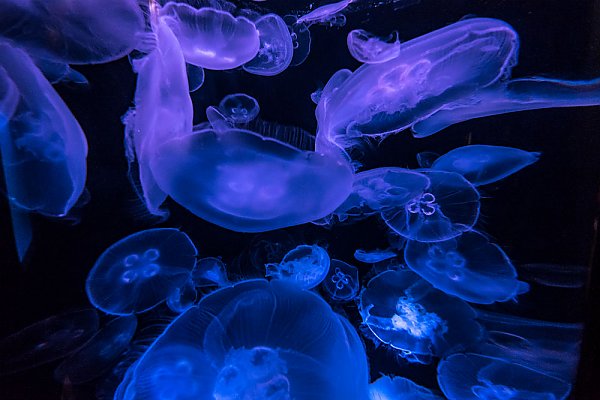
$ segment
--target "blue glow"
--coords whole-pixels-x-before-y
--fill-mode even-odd
[[[196,287],[214,286],[215,285],[220,287],[229,285],[225,264],[218,258],[209,257],[198,260],[191,274],[191,279]]]
[[[369,386],[370,395],[369,400],[394,400],[398,399],[407,400],[441,400],[442,398],[432,393],[432,391],[416,384],[408,379],[398,376],[394,377],[382,376]]]
[[[374,250],[368,251],[360,249],[357,249],[354,254],[355,259],[362,262],[367,263],[375,263],[387,260],[396,257],[397,254],[391,250]]]
[[[325,292],[335,301],[348,301],[353,299],[357,296],[360,286],[358,272],[358,268],[339,260],[332,259],[330,264],[329,271],[322,285]]]
[[[300,245],[288,252],[279,264],[266,264],[266,276],[275,279],[287,281],[304,289],[311,289],[317,286],[324,280],[328,273],[330,268],[330,258],[326,250],[317,245]]]

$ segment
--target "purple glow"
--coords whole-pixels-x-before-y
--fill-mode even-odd
[[[369,64],[374,64],[386,62],[399,56],[401,46],[397,32],[392,33],[388,38],[381,38],[361,29],[356,29],[349,32],[347,39],[347,43],[349,51],[354,58],[361,62]]]

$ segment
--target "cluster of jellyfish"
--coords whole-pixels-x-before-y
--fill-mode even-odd
[[[600,81],[568,81],[542,77],[511,78],[511,70],[517,63],[519,39],[513,28],[501,20],[471,17],[400,44],[397,31],[384,38],[356,28],[347,37],[348,51],[362,66],[335,72],[324,88],[315,92],[317,134],[261,120],[258,100],[244,93],[231,93],[199,116],[189,94],[203,88],[205,70],[221,71],[239,69],[268,79],[302,63],[309,55],[311,25],[344,25],[344,12],[353,7],[353,0],[330,3],[299,16],[259,13],[222,0],[180,2],[123,0],[75,2],[58,0],[49,8],[42,1],[3,0],[0,16],[0,150],[17,251],[23,260],[34,237],[30,216],[64,217],[85,198],[87,142],[83,131],[52,85],[62,81],[85,85],[86,78],[71,65],[106,63],[128,55],[137,77],[134,105],[123,117],[129,176],[148,211],[168,223],[167,197],[199,218],[231,231],[256,233],[313,222],[324,227],[378,217],[394,239],[386,249],[357,249],[352,260],[340,260],[324,243],[300,243],[273,250],[259,267],[262,276],[239,277],[218,257],[201,256],[190,236],[176,228],[153,228],[131,234],[105,249],[90,270],[84,286],[92,308],[50,317],[0,341],[0,375],[13,374],[62,359],[55,371],[55,378],[72,386],[100,380],[98,397],[120,399],[368,400],[397,399],[566,399],[577,367],[581,325],[551,322],[486,311],[485,305],[513,301],[530,290],[503,249],[477,227],[482,189],[536,163],[541,154],[509,147],[470,144],[441,155],[418,154],[418,170],[393,166],[362,170],[351,150],[367,138],[380,139],[409,129],[420,139],[463,121],[503,113],[544,108],[600,105]],[[366,346],[384,347],[406,363],[437,365],[437,387],[426,387],[401,376],[385,375],[372,380]],[[158,310],[168,318],[158,333],[140,329],[138,320]],[[194,114],[205,122],[193,124]]]

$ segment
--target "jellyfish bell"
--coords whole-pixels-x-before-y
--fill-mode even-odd
[[[259,113],[260,109],[259,105],[256,99],[244,93],[237,93],[225,96],[221,101],[218,108],[224,118],[226,118],[234,124],[244,124],[254,120]]]
[[[280,263],[266,265],[266,276],[275,279],[281,279],[297,285],[304,289],[312,289],[321,283],[325,278],[329,270],[330,264],[330,259],[326,250],[318,245],[300,245],[288,252],[284,257]]]
[[[408,379],[398,376],[394,377],[386,376],[382,376],[369,385],[370,400],[391,400],[395,399],[416,400],[440,400],[442,398],[432,393],[432,391],[415,383]]]
[[[369,64],[383,63],[399,56],[400,54],[400,42],[396,31],[387,38],[381,38],[361,29],[354,29],[348,33],[347,40],[348,49],[353,57],[358,61]]]
[[[358,269],[354,266],[346,263],[340,260],[332,259],[330,265],[329,272],[323,282],[322,287],[332,300],[337,301],[348,301],[354,299],[358,293],[359,289],[359,282]]]
[[[177,289],[183,286],[189,278],[194,265],[197,251],[194,245],[186,234],[174,228],[159,228],[139,232],[118,241],[102,253],[88,275],[86,282],[86,291],[91,303],[99,309],[109,314],[126,315],[147,311],[165,300]]]
[[[256,75],[271,76],[276,75],[284,71],[290,64],[293,58],[294,50],[292,38],[287,26],[281,17],[275,14],[267,14],[255,21],[256,28],[259,33],[260,43],[260,47],[256,56],[250,61],[243,65],[243,69],[248,72]]]
[[[310,25],[315,23],[324,22],[329,22],[333,18],[340,12],[350,5],[350,4],[356,0],[342,0],[337,2],[328,4],[321,6],[310,12],[298,18],[296,22],[298,24]]]
[[[225,265],[221,259],[213,257],[207,257],[198,260],[192,271],[191,279],[196,287],[217,286],[221,287],[226,286],[229,284]]]

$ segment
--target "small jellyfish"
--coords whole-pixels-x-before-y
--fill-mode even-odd
[[[494,399],[503,400],[516,399],[539,400],[559,400],[566,399],[571,389],[571,385],[561,380],[519,365],[500,359],[477,354],[469,353],[465,354],[454,354],[442,360],[438,366],[438,382],[443,392],[449,400],[463,400]]]
[[[259,113],[260,109],[259,105],[255,98],[242,93],[238,93],[234,94],[231,94],[224,97],[219,104],[219,109],[224,117],[231,121],[234,124],[244,124],[249,122],[256,118]]]
[[[172,311],[176,313],[181,313],[191,307],[195,302],[197,298],[197,293],[195,285],[191,276],[181,287],[177,288],[167,297],[166,302],[168,308]]]
[[[397,253],[389,249],[383,250],[374,250],[366,251],[368,250],[357,249],[354,254],[355,259],[362,262],[372,264],[387,260],[396,257]]]
[[[191,92],[195,92],[203,85],[205,77],[204,69],[191,64],[186,64],[186,71],[188,80],[189,90]]]
[[[411,269],[438,289],[472,303],[487,304],[511,300],[528,290],[527,284],[518,280],[516,270],[503,250],[498,246],[492,243],[483,235],[475,231],[468,231],[457,237],[449,240],[432,243],[427,243],[409,240],[405,248],[405,262]]]
[[[370,384],[369,389],[370,395],[368,400],[393,400],[397,399],[408,400],[442,400],[442,398],[432,393],[432,391],[415,383],[408,379],[398,376],[394,377],[382,376],[374,382]]]
[[[278,279],[293,283],[304,289],[312,289],[321,283],[328,274],[330,266],[330,258],[326,250],[317,245],[300,245],[288,252],[284,257],[280,263],[275,263],[266,264],[266,276],[274,279]]]
[[[116,317],[100,330],[83,346],[76,352],[63,361],[56,369],[54,375],[58,381],[63,382],[68,379],[69,382],[76,385],[88,382],[98,377],[114,364],[116,363],[118,358],[127,348],[136,330],[137,324],[137,320],[135,316]]]
[[[312,11],[298,18],[297,24],[311,25],[311,24],[323,22],[328,23],[337,14],[343,10],[351,4],[354,0],[342,0],[337,2],[329,4],[319,7]]]
[[[397,32],[392,33],[388,38],[381,38],[361,29],[355,29],[348,33],[347,40],[348,49],[353,57],[358,61],[369,64],[375,64],[385,62],[400,56],[400,43]]]
[[[75,351],[87,342],[98,330],[99,322],[96,310],[92,309],[87,309],[69,313],[53,316],[29,326],[20,331],[0,340],[0,375],[5,375],[15,373],[48,363],[67,356]]]
[[[420,168],[432,168],[432,166],[436,159],[440,157],[441,156],[437,153],[429,151],[422,151],[424,152],[420,152],[416,155],[417,161],[417,162]]]
[[[109,314],[126,315],[147,311],[165,300],[188,281],[195,262],[197,251],[194,245],[186,234],[174,228],[159,228],[138,232],[118,241],[103,252],[88,275],[86,282],[86,289],[90,302],[96,307]]]
[[[489,184],[495,182],[515,173],[538,160],[540,153],[534,152],[529,152],[514,148],[499,146],[475,145],[471,145],[458,148],[451,151],[438,158],[431,166],[432,169],[458,173],[462,175],[474,185],[477,186]]]
[[[255,21],[255,26],[259,33],[260,43],[260,47],[257,55],[250,61],[243,65],[243,69],[248,72],[256,75],[271,76],[276,75],[284,71],[290,64],[293,58],[294,50],[292,38],[287,26],[281,17],[275,14],[267,14]]]
[[[307,58],[310,52],[311,44],[311,36],[310,31],[306,25],[296,23],[297,19],[295,16],[287,15],[284,16],[284,20],[288,27],[292,41],[293,52],[293,56],[290,63],[291,66],[297,66],[303,63]]]
[[[432,356],[441,356],[464,349],[480,340],[482,333],[481,327],[475,320],[475,311],[465,302],[435,289],[431,285],[409,270],[388,270],[379,274],[369,281],[366,288],[361,292],[359,307],[363,322],[374,336],[374,340],[382,342],[400,351],[400,355],[412,361],[425,362]]]
[[[333,301],[348,301],[354,299],[358,293],[359,289],[359,277],[357,268],[340,260],[332,259],[331,262],[329,272],[323,282],[322,286],[324,290],[330,297]]]
[[[217,286],[222,287],[227,286],[229,283],[226,270],[225,265],[221,259],[212,257],[209,257],[198,260],[191,274],[191,278],[195,287]]]
[[[473,227],[479,217],[480,197],[475,187],[458,173],[423,169],[417,171],[428,177],[430,181],[430,186],[420,194],[404,205],[396,208],[390,208],[381,214],[387,225],[397,233],[411,240],[426,242],[434,242],[447,240],[460,235]]]
[[[258,53],[260,46],[259,34],[253,22],[244,17],[234,17],[230,12],[210,7],[204,7],[197,9],[185,3],[168,2],[163,8],[160,13],[177,38],[181,46],[186,62],[203,68],[215,70],[225,70],[239,67],[253,59]]]

